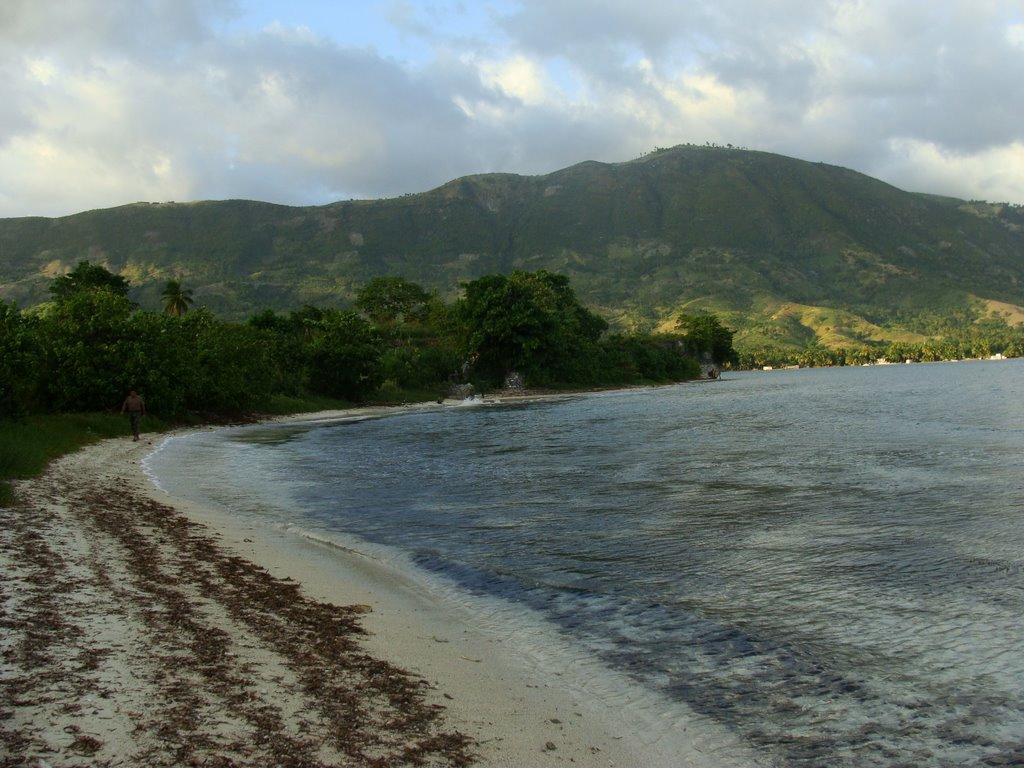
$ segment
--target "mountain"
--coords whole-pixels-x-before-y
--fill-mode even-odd
[[[242,317],[257,308],[347,303],[360,284],[376,274],[399,274],[453,296],[460,281],[496,271],[545,268],[568,274],[582,298],[620,327],[668,327],[680,309],[710,309],[723,313],[739,331],[739,345],[823,343],[836,346],[870,340],[913,340],[986,317],[1000,316],[1015,324],[1024,320],[1024,208],[906,192],[850,169],[747,150],[689,145],[660,150],[620,164],[586,162],[542,176],[487,174],[464,177],[427,192],[390,199],[340,202],[308,208],[238,200],[185,203],[140,203],[57,218],[0,218],[0,297],[26,306],[46,300],[49,279],[87,258],[128,276],[141,305],[155,307],[162,282],[177,276],[194,289],[197,302],[229,316]]]

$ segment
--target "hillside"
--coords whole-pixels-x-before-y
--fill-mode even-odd
[[[816,338],[830,346],[866,340],[913,339],[992,314],[1024,321],[1024,209],[906,192],[852,170],[747,150],[681,146],[618,164],[586,162],[542,176],[490,174],[460,178],[431,191],[384,200],[340,202],[318,207],[294,207],[238,200],[191,203],[142,203],[54,218],[0,219],[0,297],[26,306],[46,300],[48,280],[83,259],[101,262],[131,279],[140,304],[154,307],[163,280],[179,276],[194,289],[198,303],[237,318],[258,307],[294,307],[304,303],[345,304],[362,282],[379,273],[400,274],[445,293],[454,293],[460,281],[490,272],[544,267],[570,275],[581,297],[619,326],[659,326],[683,307],[715,309],[740,328],[740,346],[774,343],[801,344]]]

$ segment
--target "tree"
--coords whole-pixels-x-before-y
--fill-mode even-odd
[[[278,384],[278,370],[273,359],[273,344],[268,343],[267,333],[253,326],[220,321],[205,308],[200,308],[182,319],[171,321],[182,327],[192,353],[192,364],[184,379],[187,405],[191,410],[218,414],[247,412],[266,402]]]
[[[44,345],[47,375],[44,385],[48,410],[61,411],[106,410],[120,403],[128,388],[137,388],[149,397],[139,382],[131,381],[125,372],[126,342],[131,339],[130,320],[132,305],[126,297],[110,291],[97,289],[76,291],[69,294],[41,319],[41,331]]]
[[[66,274],[56,278],[50,286],[50,291],[56,301],[63,301],[80,292],[93,289],[102,289],[120,296],[126,296],[129,288],[129,281],[122,276],[113,274],[103,266],[85,260],[79,262],[75,268]]]
[[[318,332],[321,324],[319,319],[314,319],[307,310],[300,316],[294,311],[290,315],[280,314],[269,308],[249,317],[248,326],[260,330],[273,362],[276,381],[275,388],[279,392],[293,396],[300,395],[306,387],[309,363],[306,341]]]
[[[366,320],[354,312],[324,311],[320,332],[310,341],[310,388],[328,396],[358,401],[364,399],[379,387],[383,380],[383,373],[381,360],[384,349],[383,339]]]
[[[430,296],[422,287],[401,277],[387,276],[373,278],[358,291],[354,305],[376,323],[393,323],[401,317],[403,320],[422,319]]]
[[[290,334],[293,330],[293,325],[287,316],[279,314],[271,309],[265,309],[249,317],[247,322],[251,326],[264,331],[270,331],[281,334]]]
[[[307,342],[322,330],[325,317],[328,313],[322,309],[308,304],[297,310],[292,311],[289,315],[289,321],[293,328],[295,333],[299,334]]]
[[[0,418],[22,415],[29,410],[36,398],[41,379],[39,336],[35,319],[23,315],[14,305],[0,301]]]
[[[464,285],[464,295],[454,308],[459,324],[463,350],[483,375],[500,378],[514,370],[527,375],[539,375],[544,378],[574,381],[577,377],[575,369],[586,362],[587,352],[607,328],[606,322],[579,303],[566,276],[540,270],[536,272],[515,271],[508,275],[492,275],[483,277]]]
[[[161,293],[165,313],[179,318],[183,316],[194,302],[192,296],[193,290],[183,288],[179,280],[169,280]]]
[[[738,357],[733,347],[733,331],[723,326],[716,316],[710,314],[692,315],[682,313],[677,318],[679,330],[684,336],[690,352],[695,355],[709,355],[714,362],[720,364],[738,362]]]

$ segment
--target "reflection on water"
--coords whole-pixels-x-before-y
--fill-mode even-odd
[[[170,443],[152,462],[167,489],[209,499],[283,498],[296,520],[406,550],[419,566],[456,581],[463,589],[532,606],[577,643],[638,680],[726,724],[774,761],[791,766],[1011,765],[1024,763],[1024,563],[1022,363],[1006,362],[735,374],[718,383],[589,396],[553,403],[422,412],[316,428],[249,428]]]

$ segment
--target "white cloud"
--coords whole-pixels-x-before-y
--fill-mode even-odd
[[[541,63],[522,55],[516,55],[500,61],[483,61],[478,64],[482,81],[489,87],[495,88],[527,105],[536,105],[553,99],[557,94]]]
[[[905,179],[913,188],[971,199],[988,199],[994,202],[1024,201],[1024,141],[967,154],[946,150],[932,142],[907,139],[893,141],[889,173]],[[1005,194],[992,196],[992,190],[1000,190]]]
[[[138,200],[246,197],[298,203],[420,190],[465,173],[488,171],[546,172],[584,159],[619,160],[650,148],[688,141],[728,142],[848,165],[905,187],[965,196],[1024,201],[1020,158],[1024,135],[1019,96],[1024,78],[1024,28],[1006,4],[953,0],[939,4],[843,0],[811,4],[798,0],[701,0],[659,3],[640,10],[632,0],[526,0],[494,19],[489,36],[471,38],[438,28],[402,22],[402,33],[435,51],[432,61],[402,62],[363,48],[345,47],[308,28],[274,24],[247,34],[226,32],[238,9],[227,0],[70,0],[60,6],[23,0],[5,0],[0,18],[0,215],[53,214]]]
[[[58,73],[57,67],[50,61],[44,58],[38,59],[31,59],[26,62],[29,77],[37,81],[43,85],[49,84]]]

